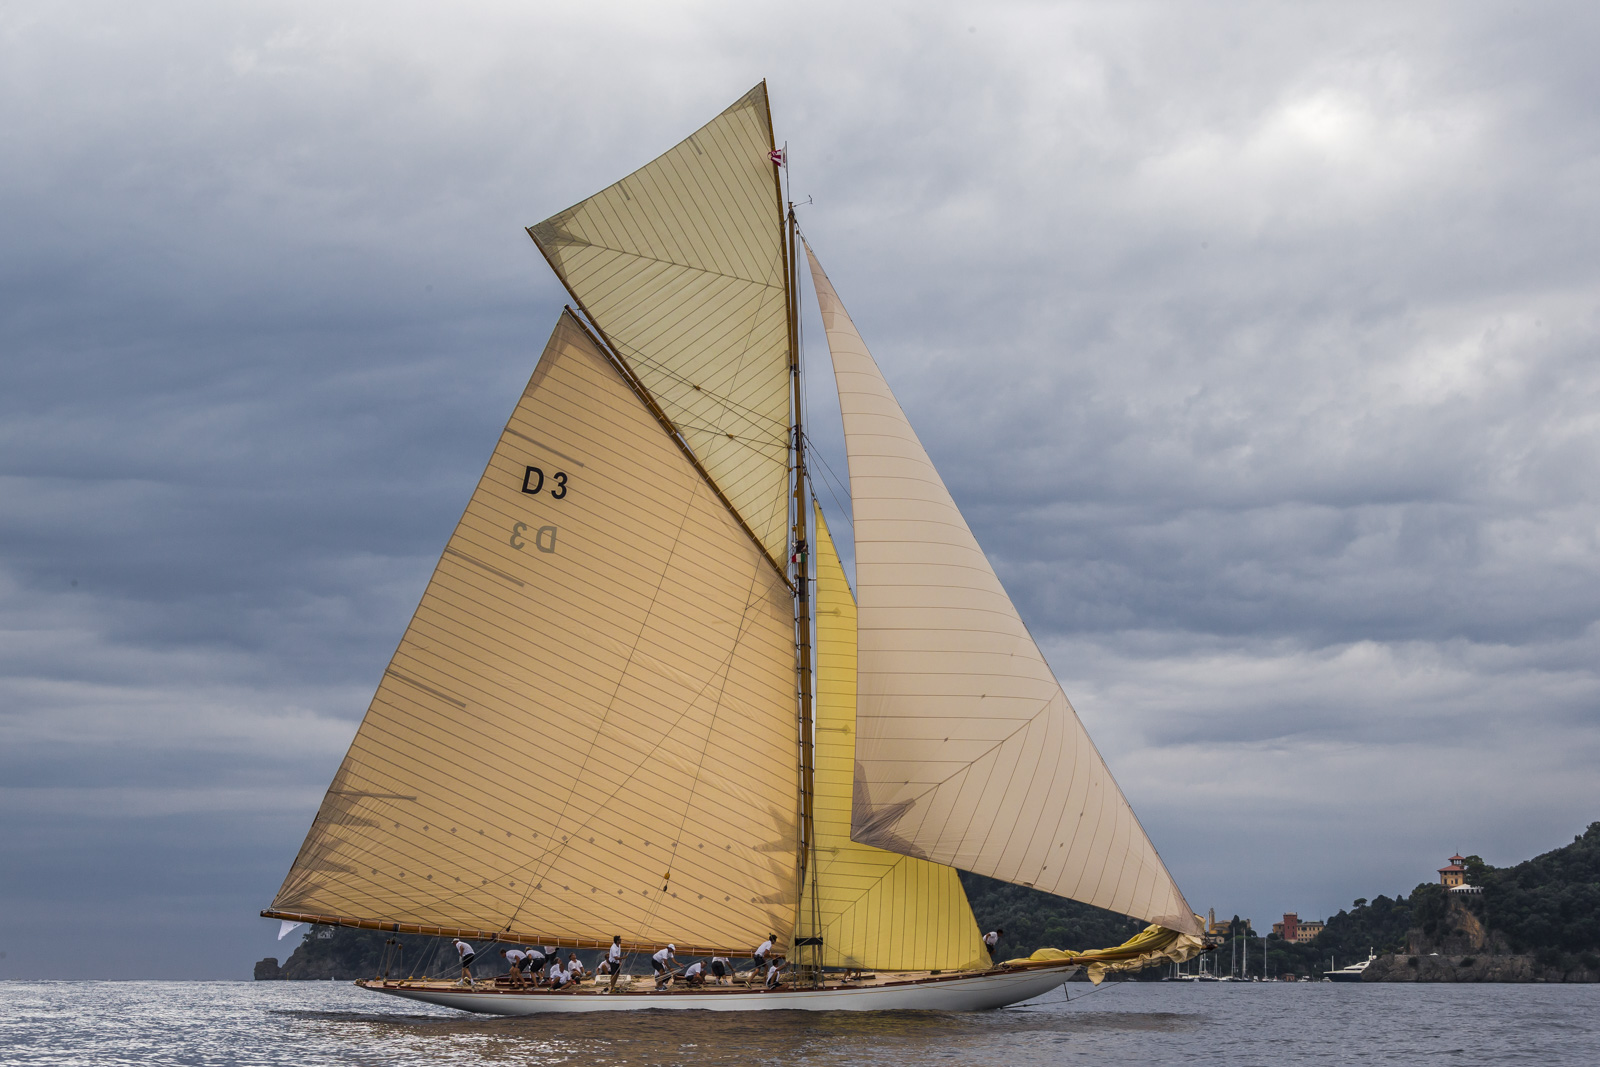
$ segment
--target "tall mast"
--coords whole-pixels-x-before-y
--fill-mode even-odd
[[[794,482],[793,493],[792,560],[795,568],[794,579],[800,773],[800,814],[798,864],[800,894],[794,962],[800,970],[799,982],[820,981],[823,958],[819,903],[814,884],[816,855],[814,805],[815,751],[812,661],[812,629],[811,562],[808,539],[809,510],[803,419],[803,386],[799,356],[798,317],[797,223],[792,201],[786,211],[787,268],[790,362],[792,389]]]

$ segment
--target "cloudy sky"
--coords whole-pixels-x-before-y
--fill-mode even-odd
[[[1560,845],[1600,815],[1600,268],[1600,70],[1592,60],[1600,10],[1581,4],[701,4],[111,3],[18,0],[0,8],[0,914],[0,977],[247,977],[253,960],[286,951],[261,919],[565,297],[521,228],[595,191],[677,141],[765,76],[809,237],[1065,686],[1193,905],[1225,914],[1324,916],[1358,897],[1409,890],[1457,849],[1503,865]],[[819,325],[808,328],[818,440],[843,475]]]

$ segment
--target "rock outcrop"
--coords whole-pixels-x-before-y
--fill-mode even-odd
[[[1364,982],[1458,982],[1551,983],[1600,981],[1600,974],[1579,962],[1556,959],[1547,963],[1533,955],[1399,955],[1384,955],[1372,962],[1363,974]]]
[[[279,980],[285,978],[276,957],[268,957],[256,963],[254,967],[254,980]]]

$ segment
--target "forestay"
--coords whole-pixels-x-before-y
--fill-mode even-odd
[[[822,514],[816,510],[816,599],[815,806],[816,850],[814,890],[818,896],[824,965],[889,971],[970,969],[987,966],[989,960],[956,870],[850,840],[856,722],[856,605]],[[801,935],[811,935],[803,909]]]
[[[766,88],[764,82],[673,149],[608,188],[528,229],[570,292],[675,426],[704,468],[775,562],[787,559],[788,454],[790,442],[789,316],[781,209]]]
[[[1056,893],[1184,932],[1199,933],[1199,926],[1035,644],[809,247],[807,251],[831,351],[844,421],[854,517],[859,615],[858,729],[853,836],[857,841]]]
[[[789,589],[634,391],[569,314],[554,332],[432,577],[291,871],[273,903],[273,912],[491,931],[572,943],[608,943],[615,933],[634,946],[676,942],[682,951],[742,951],[794,915],[796,815],[793,618]]]

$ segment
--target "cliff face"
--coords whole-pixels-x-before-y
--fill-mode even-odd
[[[1471,898],[1451,895],[1444,916],[1430,925],[1432,932],[1416,927],[1409,932],[1406,952],[1381,956],[1364,971],[1363,982],[1498,982],[1527,983],[1600,982],[1600,961],[1588,953],[1576,955],[1549,950],[1531,954],[1513,953],[1507,937],[1498,931],[1487,928],[1478,912],[1480,905]]]
[[[1600,973],[1580,964],[1572,969],[1564,969],[1559,959],[1548,965],[1541,963],[1539,957],[1532,955],[1388,955],[1377,958],[1364,972],[1363,982],[1490,982],[1535,983],[1600,982]]]

